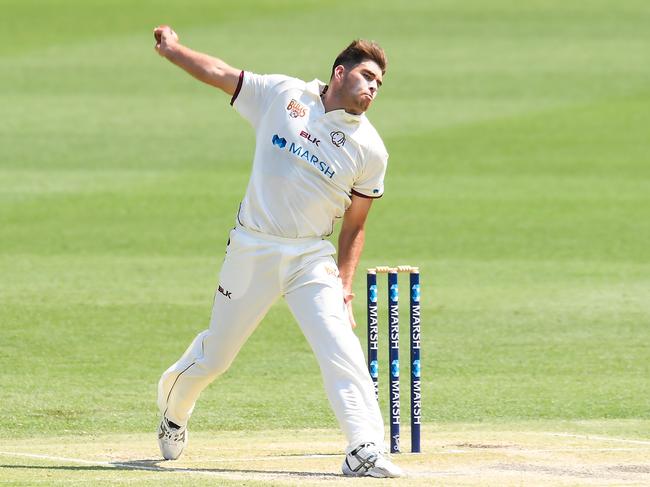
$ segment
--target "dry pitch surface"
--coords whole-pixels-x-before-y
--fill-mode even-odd
[[[98,483],[121,485],[356,485],[364,484],[405,486],[422,485],[471,486],[550,485],[554,486],[595,485],[650,485],[650,441],[603,436],[539,431],[454,431],[428,427],[423,430],[423,454],[396,454],[393,459],[407,471],[407,477],[399,480],[347,479],[340,475],[342,438],[335,430],[310,430],[251,432],[196,433],[190,435],[190,446],[180,461],[166,462],[160,460],[154,435],[120,435],[18,440],[3,440],[0,449],[0,484],[17,485],[91,485]],[[402,438],[408,439],[407,430]]]

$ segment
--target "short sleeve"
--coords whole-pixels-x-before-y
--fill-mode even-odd
[[[378,198],[382,196],[384,192],[384,179],[387,167],[388,156],[385,152],[381,154],[370,154],[362,172],[359,178],[354,184],[352,188],[352,194],[363,197],[370,198]]]
[[[279,93],[282,83],[292,78],[282,75],[261,75],[242,70],[236,90],[232,97],[231,104],[253,127],[257,127],[258,123],[274,98]]]

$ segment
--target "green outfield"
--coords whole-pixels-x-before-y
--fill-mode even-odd
[[[385,264],[419,264],[422,278],[422,364],[425,461],[404,455],[404,464],[422,472],[420,483],[438,482],[447,472],[462,485],[507,484],[485,473],[498,457],[482,458],[458,474],[439,453],[447,446],[487,444],[486,448],[560,448],[557,437],[542,446],[534,431],[617,438],[645,451],[598,460],[598,468],[580,456],[563,457],[566,485],[586,485],[583,466],[603,474],[588,481],[644,483],[650,472],[650,201],[650,5],[647,1],[426,1],[180,1],[1,0],[0,9],[0,239],[0,485],[74,485],[97,481],[135,485],[177,485],[185,473],[123,468],[124,462],[155,458],[156,387],[159,376],[207,324],[225,243],[248,179],[253,149],[253,131],[228,104],[228,97],[193,80],[153,52],[152,28],[161,22],[172,25],[184,43],[252,71],[326,80],[335,54],[356,36],[377,39],[388,52],[389,66],[380,95],[368,115],[383,136],[390,154],[385,196],[374,204],[368,223],[366,246],[356,282],[356,321],[365,322],[364,267]],[[283,446],[268,455],[328,454],[314,465],[283,463],[251,466],[251,484],[332,483],[343,441],[326,400],[316,361],[285,303],[276,304],[225,375],[202,394],[190,426],[198,441],[188,469],[232,472],[220,481],[248,485],[241,464],[220,468],[209,461],[246,448],[246,432],[259,449],[267,436]],[[385,331],[382,326],[382,405],[387,412]],[[521,467],[513,485],[531,484],[527,475],[541,472]],[[403,425],[408,424],[407,381],[403,380]],[[34,455],[90,461],[85,467]],[[639,467],[607,475],[611,464]],[[66,444],[90,444],[67,452]]]

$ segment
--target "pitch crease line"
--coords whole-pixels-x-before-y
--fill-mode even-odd
[[[572,448],[540,449],[512,448],[507,448],[495,447],[493,448],[458,449],[445,449],[444,451],[440,451],[439,454],[445,455],[456,454],[469,454],[478,453],[482,451],[500,452],[525,454],[530,453],[569,453],[592,452],[615,452],[619,451],[624,452],[638,452],[647,450],[642,448]]]
[[[55,461],[59,461],[71,463],[77,463],[93,465],[113,465],[109,462],[103,461],[96,461],[72,458],[54,456],[42,454],[26,453],[12,452],[8,452],[0,451],[0,455],[16,457],[27,458],[41,459]]]
[[[650,441],[640,440],[625,439],[621,438],[609,437],[586,435],[581,435],[566,433],[554,433],[548,432],[543,434],[551,436],[567,437],[574,438],[591,440],[600,441],[610,441],[628,443],[633,444],[646,445],[650,445]]]

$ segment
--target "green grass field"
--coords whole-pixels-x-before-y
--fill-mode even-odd
[[[248,179],[254,133],[228,104],[228,97],[193,80],[154,53],[151,31],[158,23],[171,23],[184,43],[251,71],[327,79],[333,57],[354,37],[378,39],[390,57],[382,93],[368,115],[382,135],[391,154],[385,197],[373,204],[356,290],[362,298],[365,266],[410,263],[421,267],[423,313],[423,418],[431,433],[458,431],[454,441],[462,444],[477,431],[546,430],[650,440],[650,122],[650,6],[646,1],[424,1],[400,2],[179,1],[2,0],[0,58],[0,399],[0,451],[40,452],[46,445],[133,434],[149,453],[127,451],[133,460],[155,454],[156,386],[159,376],[207,324],[226,239]],[[220,449],[209,438],[247,437],[241,433],[324,430],[339,441],[314,357],[283,301],[270,312],[227,373],[203,394],[190,425],[212,455]],[[0,484],[31,485],[53,474],[52,485],[82,484],[102,472],[58,469],[51,461],[31,459],[33,468],[18,468],[0,453]],[[161,472],[140,472],[123,478],[112,474],[104,481],[132,485],[160,485]],[[364,298],[355,303],[357,322],[364,323]],[[341,458],[334,456],[327,468],[337,470]],[[403,425],[408,423],[408,402],[403,401]],[[481,475],[469,473],[469,485],[476,485]],[[279,486],[296,479],[272,478]]]

